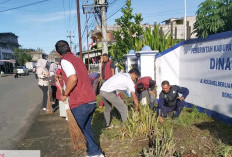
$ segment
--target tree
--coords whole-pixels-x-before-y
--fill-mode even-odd
[[[149,28],[145,29],[143,34],[144,38],[142,40],[141,38],[137,39],[136,38],[135,45],[136,49],[134,50],[139,51],[141,50],[143,46],[148,45],[150,46],[152,50],[158,50],[159,52],[163,52],[164,50],[169,48],[175,44],[179,42],[180,42],[180,40],[172,38],[170,33],[165,34],[159,29],[159,25],[155,25],[153,30],[152,30]]]
[[[119,60],[121,60],[125,54],[127,54],[131,49],[135,49],[135,40],[139,38],[140,34],[141,36],[143,32],[143,30],[140,24],[141,24],[142,20],[143,20],[141,14],[132,14],[133,9],[131,7],[131,0],[127,0],[125,8],[122,8],[122,11],[123,15],[119,18],[115,20],[116,24],[120,26],[121,28],[122,29],[113,32],[115,38],[117,42],[114,44],[110,50],[110,55]]]
[[[199,9],[197,11],[197,19],[194,25],[194,33],[197,33],[197,36],[200,37],[206,38],[209,35],[217,33],[224,32],[232,30],[232,11],[231,13],[232,5],[232,1],[230,0],[206,0],[199,5]]]
[[[14,51],[14,56],[16,57],[17,61],[17,62],[20,66],[24,65],[27,61],[31,61],[32,60],[32,56],[25,51],[24,49],[16,48]]]

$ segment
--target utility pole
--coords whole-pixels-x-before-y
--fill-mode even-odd
[[[187,35],[186,25],[187,21],[186,23],[186,0],[184,0],[184,6],[185,10],[184,21],[184,40],[186,40],[186,33]]]
[[[101,7],[101,16],[102,22],[101,20],[102,34],[102,51],[103,55],[104,53],[108,54],[108,48],[107,35],[107,31],[106,16],[106,5],[105,5],[106,3],[105,2],[107,1],[103,0],[99,0],[99,4],[104,6]]]
[[[89,39],[88,30],[88,24],[87,13],[86,16],[86,25],[87,39],[87,46],[88,60],[88,71],[89,69],[89,48],[88,37]]]
[[[69,38],[70,43],[69,41],[71,52],[72,50],[72,45],[73,41],[72,43],[72,38],[74,38],[74,35],[72,35],[71,30],[69,33],[67,32],[68,33],[67,38]]]
[[[78,28],[79,43],[79,50],[81,61],[82,59],[82,44],[81,35],[81,31],[80,16],[80,11],[79,0],[76,0],[77,8],[77,14]]]

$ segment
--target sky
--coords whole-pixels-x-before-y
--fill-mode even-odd
[[[22,48],[43,49],[45,53],[49,54],[54,48],[55,43],[59,40],[65,40],[69,42],[70,40],[67,36],[71,34],[73,45],[77,45],[77,51],[79,50],[78,45],[78,31],[76,9],[76,0],[0,0],[0,32],[11,32],[18,36],[18,41]],[[184,0],[132,0],[133,13],[141,13],[143,18],[143,23],[154,24],[154,22],[160,23],[165,20],[171,18],[179,18],[184,17]],[[125,0],[108,0],[107,19],[107,25],[111,25],[115,24],[115,19],[122,16],[121,8],[125,6]],[[87,37],[86,32],[86,14],[83,14],[82,6],[88,4],[92,4],[94,0],[80,0],[80,9],[82,45],[84,51],[86,48],[86,41]],[[199,4],[205,0],[186,0],[186,12],[187,16],[194,16],[198,8]],[[88,24],[88,31],[93,30],[100,21],[96,19],[93,14],[87,14]],[[88,42],[92,42],[90,38]]]

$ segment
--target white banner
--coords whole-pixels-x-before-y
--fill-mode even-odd
[[[188,102],[201,107],[218,113],[226,116],[232,118],[232,32],[228,32],[224,33],[213,35],[206,39],[196,39],[183,42],[164,52],[165,54],[158,55],[156,61],[156,68],[158,91],[159,92],[162,90],[160,85],[163,80],[168,80],[171,84],[175,84],[181,86],[189,88],[190,93],[186,100]]]

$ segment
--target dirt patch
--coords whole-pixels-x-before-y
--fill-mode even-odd
[[[49,115],[42,111],[41,111],[36,120],[29,130],[24,138],[19,144],[17,149],[20,150],[41,150],[41,156],[44,157],[62,157],[66,156],[73,157],[80,157],[84,156],[85,152],[83,151],[73,151],[71,148],[68,126],[67,121],[63,118],[60,117],[58,112],[52,113],[54,114]]]
[[[192,125],[180,125],[179,123],[172,120],[167,120],[166,124],[173,126],[173,134],[176,152],[181,153],[185,157],[214,157],[223,156],[220,154],[221,146],[226,145],[227,147],[232,145],[232,127],[225,124],[214,121],[203,121],[191,124]],[[75,151],[71,149],[71,145],[67,121],[59,116],[59,111],[49,115],[44,112],[40,111],[40,113],[22,141],[21,141],[16,149],[21,150],[41,150],[41,157],[82,157],[86,155],[85,151]],[[148,138],[144,137],[140,137],[132,139],[119,139],[117,129],[114,131],[107,131],[104,127],[104,120],[103,113],[104,109],[97,109],[94,114],[92,124],[93,131],[95,139],[107,157],[133,157],[137,156],[141,153],[144,148],[149,149],[149,142]],[[121,122],[119,118],[118,122]],[[181,116],[185,116],[184,114]]]

